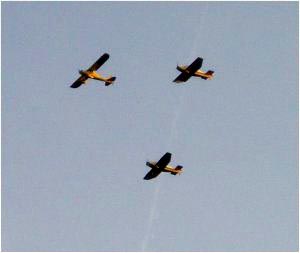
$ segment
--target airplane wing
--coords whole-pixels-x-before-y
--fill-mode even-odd
[[[149,180],[158,176],[162,171],[161,169],[155,169],[157,168],[153,169],[155,168],[152,169],[148,172],[144,178],[144,180]]]
[[[158,176],[167,165],[170,162],[171,158],[171,153],[167,152],[156,164],[156,168],[152,168],[146,175],[144,178],[145,180],[149,180]]]
[[[194,62],[187,67],[186,72],[182,72],[173,82],[179,83],[184,82],[186,82],[197,70],[201,68],[203,60],[202,58],[198,57]]]
[[[69,87],[73,88],[77,88],[81,86],[88,78],[84,76],[81,76]]]
[[[171,159],[171,153],[167,152],[156,164],[156,166],[162,169],[163,169],[170,163]]]
[[[90,67],[88,70],[89,71],[95,71],[101,67],[109,58],[109,54],[106,53],[104,54],[91,66]]]
[[[193,75],[182,72],[179,76],[175,77],[177,78],[172,81],[178,83],[185,82]]]
[[[195,60],[194,61],[194,62],[187,67],[186,71],[192,74],[194,74],[197,70],[201,68],[203,60],[203,59],[199,57]]]

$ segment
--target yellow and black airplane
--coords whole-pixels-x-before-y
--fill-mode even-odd
[[[198,57],[193,63],[188,66],[182,66],[178,65],[177,68],[181,73],[173,82],[179,83],[184,82],[186,82],[189,78],[193,76],[200,77],[203,79],[212,79],[214,72],[215,71],[209,70],[206,72],[199,70],[201,68],[203,60],[202,58]]]
[[[145,180],[149,180],[154,178],[158,176],[161,172],[167,172],[173,174],[171,175],[176,175],[182,173],[183,170],[181,165],[179,165],[175,168],[172,167],[168,165],[170,163],[171,159],[171,153],[167,152],[158,162],[146,162],[146,165],[150,167],[151,169],[146,175],[144,178]]]
[[[113,83],[116,79],[116,77],[110,76],[106,78],[103,77],[95,71],[97,70],[108,60],[109,56],[109,54],[105,53],[89,68],[86,70],[79,70],[80,75],[82,75],[69,87],[73,88],[77,88],[86,82],[86,80],[90,78],[93,79],[106,82],[105,83],[105,86],[107,86]]]

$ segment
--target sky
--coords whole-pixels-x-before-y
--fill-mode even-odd
[[[2,251],[298,251],[298,101],[299,65],[298,2],[2,2],[2,72]],[[86,69],[106,51],[111,56],[99,71],[103,76],[116,75],[117,79],[113,85],[105,87],[102,82],[91,80],[86,85],[74,90],[68,87],[79,77],[78,69]],[[179,73],[176,69],[177,64],[189,64],[197,57],[203,57],[203,71],[211,69],[216,72],[213,80],[191,78],[186,84],[176,84],[172,82]],[[164,173],[149,182],[142,179],[149,170],[145,165],[146,160],[157,160],[167,152],[172,153],[171,166],[182,165],[185,171],[179,177]]]

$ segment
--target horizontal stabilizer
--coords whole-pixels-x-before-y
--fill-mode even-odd
[[[200,76],[201,78],[207,80],[208,79],[212,79],[214,71],[210,70],[206,72],[204,76]]]
[[[176,170],[180,170],[184,167],[180,165],[179,165],[174,169]]]
[[[116,79],[116,77],[112,77],[110,78],[105,82],[105,86],[108,86],[113,83]]]
[[[177,175],[177,174],[182,172],[182,170],[183,166],[179,165],[174,169],[179,172],[171,172],[172,175]]]
[[[210,70],[208,71],[204,74],[212,76],[214,73],[214,71]]]

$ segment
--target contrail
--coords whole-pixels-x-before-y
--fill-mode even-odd
[[[157,181],[155,189],[153,196],[152,205],[150,211],[149,218],[147,226],[146,236],[145,236],[143,241],[142,244],[142,251],[145,251],[148,245],[150,235],[151,235],[153,223],[155,218],[157,208],[157,204],[158,194],[160,190],[160,181]]]
[[[149,240],[151,235],[154,220],[157,215],[157,209],[158,197],[160,192],[161,186],[161,181],[163,180],[158,180],[156,183],[154,191],[152,203],[150,211],[149,217],[146,234],[142,244],[142,251],[145,251],[148,245]],[[184,96],[180,94],[180,102],[175,104],[177,105],[174,111],[175,112],[173,118],[171,126],[171,131],[169,141],[168,141],[166,146],[168,147],[172,146],[174,138],[175,131],[175,127],[179,118],[180,113],[181,115],[181,110],[184,99],[183,100]]]
[[[160,191],[161,187],[161,183],[162,177],[160,181],[159,179],[156,183],[154,191],[153,198],[148,221],[146,233],[144,239],[142,243],[142,251],[146,251],[149,241],[150,237],[152,234],[152,229],[155,217],[157,217],[158,196],[159,196]],[[179,99],[179,103],[173,103],[175,104],[173,112],[174,112],[171,127],[171,131],[169,139],[166,146],[170,148],[173,144],[175,137],[177,137],[177,123],[179,119],[182,112],[182,106],[185,100],[186,95],[185,97],[184,91],[181,91]],[[189,59],[193,56],[194,56],[199,38],[199,35],[202,34],[199,30],[195,31],[196,35],[193,44]],[[202,27],[202,22],[204,15],[206,12],[207,5],[205,5],[203,13],[200,18],[201,29]]]

